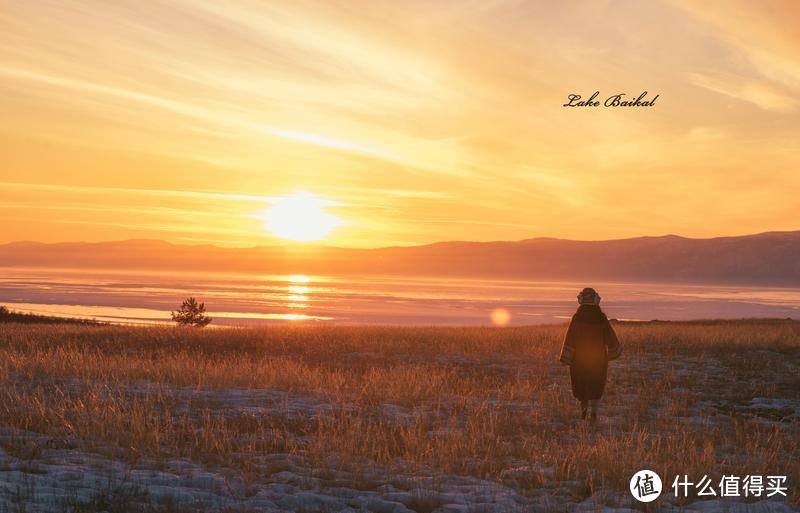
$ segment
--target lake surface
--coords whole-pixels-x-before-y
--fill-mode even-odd
[[[678,320],[708,318],[741,318],[745,317],[800,318],[800,289],[608,283],[554,283],[514,280],[467,280],[363,276],[359,277],[281,276],[204,273],[137,272],[0,268],[0,302],[14,310],[57,316],[79,317],[126,323],[150,323],[169,322],[170,314],[186,296],[194,296],[204,302],[215,324],[231,325],[293,322],[355,324],[487,325],[498,324],[518,325],[563,322],[576,310],[576,293],[586,285],[594,286],[603,297],[602,306],[610,318],[636,320]]]

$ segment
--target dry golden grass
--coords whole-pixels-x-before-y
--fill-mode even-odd
[[[552,494],[572,493],[577,499],[609,489],[626,490],[629,477],[640,468],[651,468],[663,475],[788,474],[793,503],[800,501],[800,427],[796,417],[784,420],[743,414],[741,406],[754,397],[800,400],[800,326],[794,322],[766,321],[621,324],[616,327],[624,348],[623,359],[612,364],[600,415],[607,417],[594,431],[576,423],[576,407],[569,391],[566,370],[556,362],[564,326],[509,328],[308,327],[301,326],[220,330],[58,325],[5,325],[0,328],[0,426],[29,430],[136,464],[142,458],[183,457],[210,465],[226,466],[255,480],[269,477],[256,463],[265,453],[292,453],[315,469],[344,468],[356,473],[365,468],[399,469],[406,473],[450,473],[504,480],[523,494],[549,489]],[[279,408],[267,415],[232,410],[203,395],[180,394],[184,390],[266,389],[313,397],[325,410],[284,416]],[[508,469],[527,469],[508,479]],[[7,450],[25,451],[31,448],[8,446]],[[580,485],[561,489],[562,482]]]

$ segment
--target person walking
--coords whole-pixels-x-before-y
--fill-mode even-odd
[[[562,364],[569,366],[572,391],[573,395],[580,403],[582,419],[586,419],[588,414],[592,423],[596,423],[598,403],[603,394],[606,381],[608,362],[621,357],[621,346],[611,324],[599,305],[601,297],[593,288],[585,288],[577,295],[579,307],[571,319],[563,344],[559,359]]]

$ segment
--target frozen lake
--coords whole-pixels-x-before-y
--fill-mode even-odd
[[[577,292],[586,285],[596,288],[603,297],[602,306],[610,318],[637,320],[679,320],[709,318],[741,318],[745,317],[800,318],[800,289],[627,283],[552,283],[529,281],[379,277],[375,276],[345,277],[297,275],[285,276],[203,273],[136,272],[3,268],[0,272],[0,302],[15,310],[57,316],[83,317],[115,322],[144,323],[169,322],[169,311],[176,309],[183,298],[191,295],[203,300],[216,325],[292,322],[359,324],[487,325],[506,322],[511,325],[564,322],[575,310]]]

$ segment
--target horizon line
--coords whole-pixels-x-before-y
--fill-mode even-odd
[[[246,246],[231,246],[208,243],[204,244],[179,243],[163,239],[135,238],[94,241],[69,241],[47,242],[32,240],[19,240],[0,242],[0,247],[16,245],[44,245],[48,246],[65,245],[91,245],[138,242],[167,244],[171,246],[201,248],[208,247],[227,249],[293,248],[298,249],[332,249],[361,250],[365,251],[386,249],[405,248],[417,248],[445,244],[503,244],[550,240],[554,241],[588,243],[618,242],[642,239],[661,239],[672,238],[693,241],[706,241],[736,238],[749,238],[770,235],[793,234],[800,234],[800,229],[795,230],[776,230],[735,235],[721,235],[709,237],[690,237],[671,233],[660,235],[643,235],[628,237],[605,239],[572,239],[547,236],[534,237],[512,240],[490,240],[486,241],[472,240],[445,240],[419,244],[381,246],[369,247],[357,247],[339,246],[311,243],[292,242]]]

